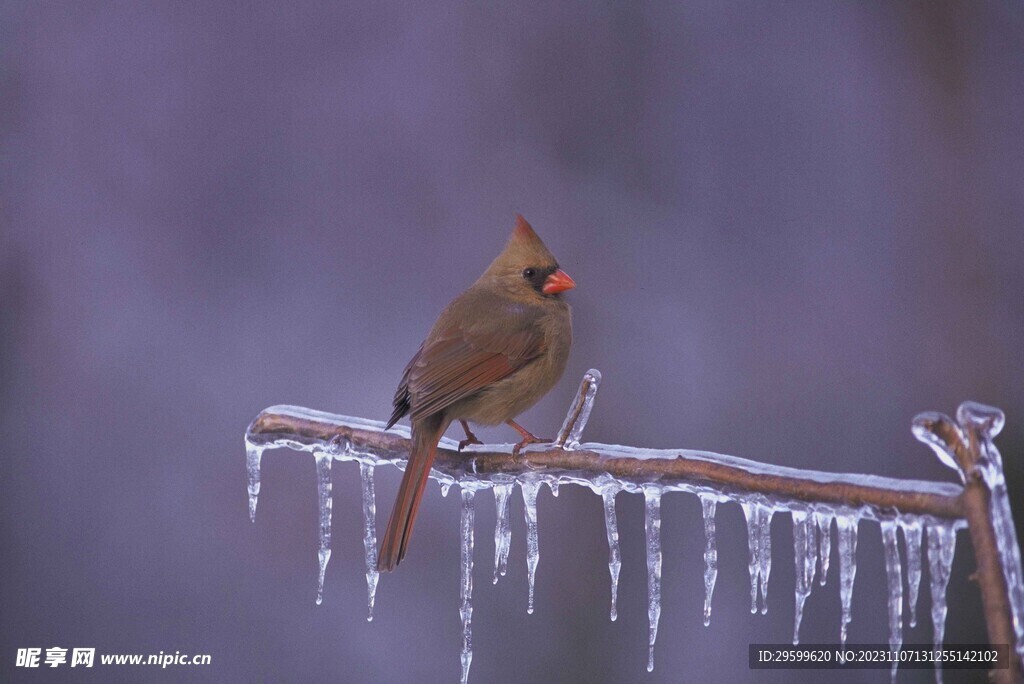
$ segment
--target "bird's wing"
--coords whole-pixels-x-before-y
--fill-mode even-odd
[[[385,428],[389,429],[395,424],[411,410],[411,398],[409,390],[409,377],[419,358],[426,343],[423,343],[407,365],[403,371],[403,375],[394,395],[393,402],[393,412]]]
[[[542,354],[545,347],[544,334],[536,323],[537,313],[529,308],[501,297],[459,298],[444,312],[422,348],[409,364],[406,386],[410,401],[413,420],[436,413],[510,375]]]

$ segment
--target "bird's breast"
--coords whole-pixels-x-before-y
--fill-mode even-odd
[[[514,418],[532,406],[553,388],[561,377],[566,367],[572,340],[571,320],[567,305],[557,309],[538,323],[543,326],[545,333],[544,351],[536,358],[509,376],[451,407],[448,414],[454,419],[462,419],[485,425],[497,425]]]

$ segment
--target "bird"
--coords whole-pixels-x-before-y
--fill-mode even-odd
[[[440,438],[454,421],[459,421],[467,437],[459,442],[459,451],[471,444],[480,444],[467,423],[483,425],[509,424],[522,438],[513,448],[514,459],[525,445],[551,441],[538,438],[513,420],[556,386],[566,366],[572,341],[571,309],[562,294],[576,286],[527,221],[517,213],[511,235],[505,247],[481,276],[445,308],[404,371],[393,400],[393,411],[386,429],[408,414],[412,425],[410,454],[378,556],[378,572],[391,571],[404,559],[424,490]]]

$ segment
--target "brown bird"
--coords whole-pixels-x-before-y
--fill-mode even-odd
[[[458,447],[479,443],[466,421],[489,426],[507,422],[523,437],[514,447],[514,456],[527,444],[542,442],[512,419],[533,405],[555,385],[565,368],[571,344],[571,313],[560,293],[576,286],[523,217],[517,214],[515,227],[505,249],[470,288],[453,300],[441,314],[423,343],[406,367],[393,401],[394,410],[387,427],[411,413],[412,448],[378,558],[378,571],[391,571],[405,557],[417,512],[441,436],[453,421],[459,420],[467,436]]]

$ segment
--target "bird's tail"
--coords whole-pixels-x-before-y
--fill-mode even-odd
[[[378,557],[377,571],[391,571],[404,559],[412,532],[418,509],[435,455],[438,443],[449,422],[439,414],[414,423],[412,433],[412,446],[409,458]]]

